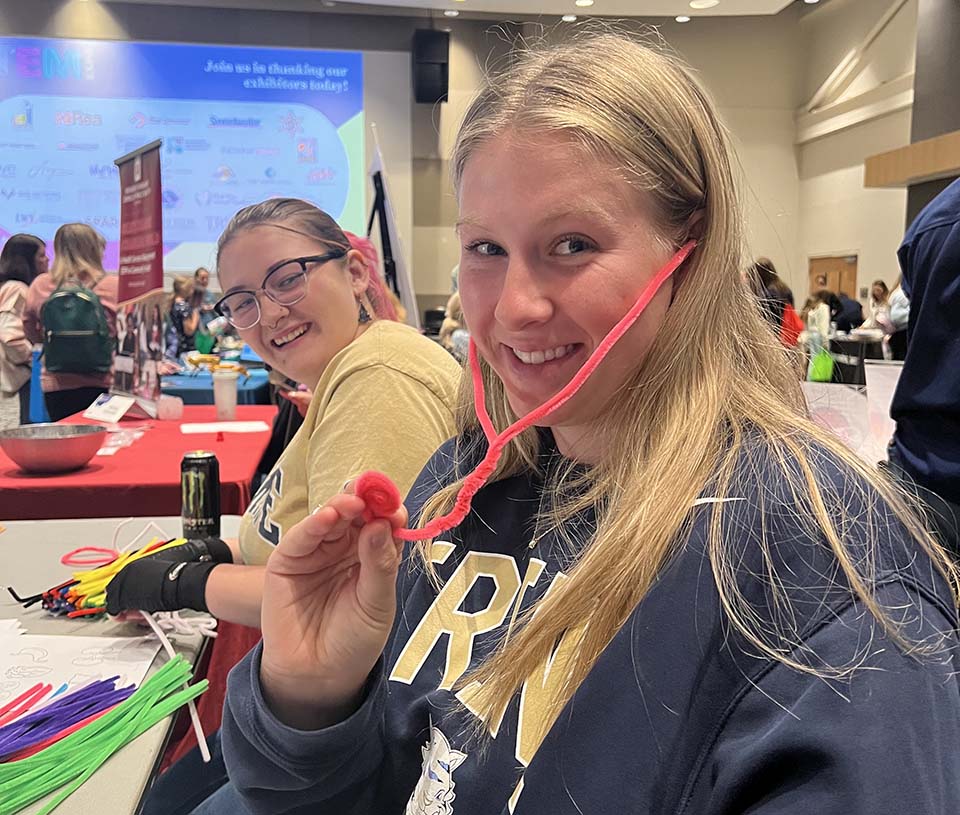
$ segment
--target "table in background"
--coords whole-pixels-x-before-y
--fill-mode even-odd
[[[111,456],[95,456],[85,468],[74,472],[54,475],[31,475],[23,472],[0,450],[0,521],[41,519],[66,516],[84,518],[179,515],[181,507],[180,464],[184,452],[200,449],[214,451],[219,461],[221,485],[221,511],[225,514],[242,514],[251,498],[250,487],[257,465],[270,437],[270,427],[277,410],[271,406],[241,406],[236,413],[239,421],[264,421],[269,429],[253,433],[223,433],[222,441],[217,434],[182,434],[180,423],[215,421],[215,409],[211,406],[186,407],[181,421],[123,421],[122,428],[148,427],[141,438]],[[64,421],[79,423],[93,423],[77,415]]]
[[[163,376],[161,380],[161,390],[164,395],[178,396],[183,400],[185,405],[214,405],[212,374],[206,371]],[[270,405],[269,373],[263,369],[250,370],[250,377],[241,376],[238,380],[238,405]]]
[[[833,382],[861,387],[865,386],[864,360],[883,360],[882,340],[853,336],[843,336],[835,335],[829,339],[829,350],[834,360]]]
[[[109,546],[118,523],[115,518],[6,523],[0,535],[0,573],[19,590],[30,593],[49,587],[68,575],[70,570],[58,562],[62,555],[79,546]],[[138,812],[140,801],[152,778],[169,735],[173,719],[169,716],[113,755],[100,769],[66,800],[58,811],[108,813],[114,815]],[[141,637],[145,630],[130,623],[119,623],[106,619],[69,620],[64,617],[53,617],[38,607],[24,610],[4,591],[0,597],[0,618],[18,618],[28,634]],[[121,546],[137,535],[151,520],[172,537],[181,534],[180,516],[144,518],[126,526],[118,541]],[[171,637],[178,652],[195,665],[203,647],[200,635],[178,635]],[[239,517],[223,517],[223,536],[236,536],[239,524]],[[150,670],[151,675],[166,662],[162,650]],[[42,801],[23,811],[28,814],[39,811]]]

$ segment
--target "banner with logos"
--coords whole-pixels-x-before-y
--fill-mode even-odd
[[[162,137],[164,264],[168,270],[192,273],[198,266],[212,267],[217,238],[231,216],[242,206],[276,195],[290,195],[313,201],[351,231],[361,234],[365,223],[365,195],[363,53],[346,51],[0,36],[0,242],[9,233],[30,232],[50,242],[58,226],[75,220],[88,223],[106,236],[105,268],[116,268],[119,236],[119,201],[114,158]]]

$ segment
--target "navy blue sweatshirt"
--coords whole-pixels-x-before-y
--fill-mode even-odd
[[[894,438],[898,462],[916,482],[955,504],[960,504],[960,183],[954,182],[923,209],[910,227],[898,252],[902,275],[902,287],[910,302],[907,352],[898,386],[891,404],[891,416],[898,423]]]
[[[868,613],[851,597],[828,547],[797,514],[783,481],[745,457],[736,500],[723,505],[723,534],[733,548],[745,596],[762,621],[775,617],[773,594],[762,569],[757,541],[763,527],[781,583],[779,592],[790,601],[799,643],[791,654],[802,661],[841,665],[857,659],[863,668],[844,680],[824,680],[756,655],[725,623],[705,550],[707,528],[718,503],[694,505],[680,550],[614,638],[540,744],[532,734],[544,701],[554,691],[548,671],[530,678],[485,746],[468,737],[473,718],[449,690],[464,670],[488,653],[521,591],[523,609],[542,596],[568,562],[554,536],[532,536],[543,484],[535,478],[515,477],[482,489],[467,520],[437,545],[435,558],[445,586],[439,594],[419,569],[400,566],[398,618],[382,658],[369,679],[364,703],[348,720],[319,732],[301,732],[279,723],[264,702],[258,678],[260,646],[230,674],[221,738],[231,780],[202,813],[311,813],[315,815],[559,815],[631,813],[860,815],[960,812],[960,697],[955,639],[948,633],[946,652],[924,662],[907,656],[881,633]],[[876,594],[916,640],[957,628],[949,595],[926,559],[891,517],[881,528]],[[821,454],[817,476],[854,517],[864,508],[853,476]],[[408,504],[415,518],[424,497],[451,478],[453,448],[449,443],[435,455],[413,488]],[[855,550],[862,541],[863,524],[849,523],[843,529]],[[584,516],[575,526],[581,541],[589,540],[593,519]]]

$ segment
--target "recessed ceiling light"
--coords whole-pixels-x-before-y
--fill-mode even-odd
[[[594,4],[594,0],[575,0],[575,5],[579,7],[589,7]]]
[[[818,0],[804,0],[805,5],[806,4],[810,4],[811,5],[816,4],[820,1]]]
[[[677,23],[687,23],[692,19],[688,16],[685,15],[681,15],[674,18]]]
[[[578,19],[576,15],[570,14],[566,14],[561,17],[562,22],[574,22]]]
[[[445,10],[443,14],[447,17],[455,17],[459,16],[460,11],[456,10]]]
[[[719,5],[720,0],[690,0],[689,5],[692,9],[701,10],[712,8]]]

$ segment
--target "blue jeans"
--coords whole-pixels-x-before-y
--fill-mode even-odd
[[[229,788],[227,773],[223,758],[219,730],[207,739],[211,754],[211,762],[204,764],[199,749],[195,748],[161,775],[147,793],[140,815],[189,815],[195,811],[209,813],[228,810],[210,810],[205,808],[207,799],[213,796],[222,788]],[[238,803],[232,805],[230,812],[234,815],[241,815],[244,809]]]

